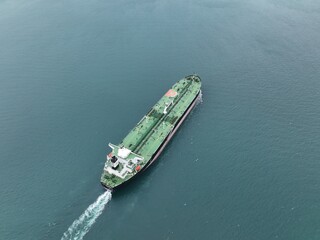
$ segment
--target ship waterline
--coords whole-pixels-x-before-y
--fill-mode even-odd
[[[185,119],[196,104],[197,100],[201,95],[201,80],[199,76],[195,75],[190,75],[176,82],[166,93],[151,109],[138,123],[118,145],[110,144],[112,151],[108,154],[101,178],[101,184],[106,188],[112,190],[120,186],[131,179],[139,173],[148,168],[159,156],[167,144]]]

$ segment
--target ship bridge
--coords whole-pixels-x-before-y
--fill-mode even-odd
[[[139,171],[140,169],[139,165],[143,163],[144,158],[134,153],[129,149],[128,149],[123,146],[119,146],[109,143],[109,145],[112,149],[112,153],[108,154],[106,163],[104,169],[107,173],[111,174],[118,177],[122,179],[126,178],[128,174]]]

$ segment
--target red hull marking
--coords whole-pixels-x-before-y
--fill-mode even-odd
[[[175,97],[177,94],[178,93],[174,90],[172,89],[169,89],[165,95],[165,96],[170,97]]]

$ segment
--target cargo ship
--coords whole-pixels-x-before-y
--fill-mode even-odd
[[[201,78],[197,75],[189,75],[175,83],[137,124],[122,141],[119,145],[108,143],[112,151],[108,154],[101,178],[101,183],[106,189],[113,190],[130,180],[141,172],[149,167],[158,157],[182,123],[201,97]]]

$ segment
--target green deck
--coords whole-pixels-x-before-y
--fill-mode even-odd
[[[139,171],[135,168],[140,165],[140,172],[152,158],[154,154],[163,142],[192,102],[200,91],[201,85],[201,81],[199,77],[195,75],[191,75],[182,79],[172,86],[172,90],[163,96],[129,133],[118,146],[112,145],[112,155],[120,158],[118,152],[121,147],[132,151],[124,158],[122,158],[120,163],[116,170],[105,170],[111,165],[109,158],[107,161],[101,179],[101,183],[108,188],[113,188],[128,180],[135,175]],[[133,169],[133,171],[119,177],[109,172],[116,171],[120,173],[124,168],[129,169],[127,168]],[[134,159],[134,158],[141,158],[137,164]],[[170,102],[171,104],[167,108],[166,113],[164,113],[165,108]],[[170,95],[175,95],[177,92],[176,96],[167,96]]]

